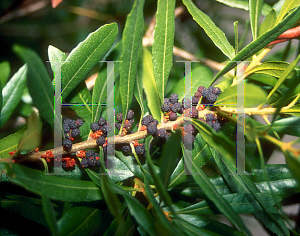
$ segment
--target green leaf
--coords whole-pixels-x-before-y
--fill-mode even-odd
[[[0,171],[5,169],[7,173],[12,172],[13,175],[8,175],[10,182],[21,186],[28,190],[37,194],[46,196],[52,199],[56,200],[72,202],[93,201],[100,200],[103,198],[100,189],[93,183],[89,181],[76,180],[72,179],[68,179],[56,176],[50,175],[46,175],[41,171],[36,170],[17,164],[12,164],[10,168],[10,166],[4,165],[6,163],[0,163]]]
[[[234,8],[243,9],[247,11],[249,10],[249,1],[247,0],[215,0],[217,1]],[[268,14],[272,9],[272,7],[265,3],[264,3],[262,7],[262,12],[261,12],[264,16]]]
[[[102,175],[100,179],[101,183],[101,188],[105,201],[110,212],[113,216],[119,220],[121,220],[121,202],[113,191],[112,188],[113,183],[108,175]],[[101,171],[102,173],[106,173],[105,165],[103,161],[103,153],[101,149],[100,151]]]
[[[235,192],[246,193],[252,193],[252,199],[256,200],[264,210],[253,214],[264,224],[270,229],[274,232],[281,235],[287,235],[288,231],[283,220],[281,219],[275,219],[275,215],[279,213],[272,206],[267,209],[276,213],[273,215],[265,210],[266,208],[257,194],[259,191],[249,176],[245,175],[237,175],[236,172],[235,159],[236,155],[235,144],[229,141],[227,137],[221,134],[212,133],[212,128],[206,124],[197,120],[192,120],[206,142],[208,142],[216,150],[213,154],[215,161],[222,173],[231,190]],[[242,170],[237,169],[238,173]]]
[[[282,113],[296,116],[300,116],[300,105],[295,105],[295,106],[288,108],[287,108],[283,110],[282,109]]]
[[[277,62],[273,61],[271,62],[264,62],[247,73],[247,74],[260,73],[266,74],[272,76],[279,78],[287,68],[289,65],[289,63],[283,62]],[[287,78],[291,78],[295,76],[296,76],[296,71],[293,69],[292,69]]]
[[[288,12],[294,8],[299,6],[300,4],[300,0],[286,0],[281,8],[281,9],[275,23],[275,25],[279,23],[285,16]]]
[[[122,44],[123,53],[121,58],[123,62],[122,61],[120,72],[120,90],[122,101],[123,117],[127,117],[126,116],[131,104],[134,90],[137,71],[139,47],[141,43],[141,39],[143,31],[144,20],[143,16],[143,12],[144,0],[136,0],[130,13],[127,17],[123,33]],[[123,119],[123,123],[126,121]]]
[[[297,180],[299,183],[300,179],[299,169],[300,167],[300,157],[299,155],[295,155],[292,153],[288,151],[285,151],[284,154],[286,159],[287,165],[288,165],[290,170],[293,175]]]
[[[226,200],[237,214],[247,214],[262,210],[262,209],[257,201],[253,201],[248,198],[249,194],[234,193],[234,194],[223,195],[222,197]],[[204,200],[199,203],[193,205],[183,209],[176,213],[185,214],[220,214],[221,212],[217,209],[214,208],[208,201]],[[273,197],[270,195],[262,194],[258,194],[262,200],[266,207],[272,206],[280,202],[281,198],[280,197],[276,197],[276,203],[274,201]]]
[[[48,74],[44,63],[34,51],[25,47],[18,45],[13,45],[13,51],[27,64],[28,68],[27,85],[29,89],[30,94],[32,98],[34,106],[36,106],[39,111],[40,115],[54,128],[54,109],[53,102],[54,92],[51,80]]]
[[[299,137],[300,137],[300,117],[289,117],[287,118],[281,119],[276,121],[271,125],[260,126],[256,126],[257,129],[262,130],[266,129],[270,127],[271,127],[271,130],[280,133],[292,135]]]
[[[193,168],[189,171],[194,174],[191,176],[193,177],[195,181],[204,192],[205,194],[214,204],[220,211],[222,213],[237,227],[247,235],[251,235],[250,231],[246,227],[241,219],[234,211],[227,201],[219,194],[214,186],[210,181],[208,177],[205,174],[200,167],[196,166],[192,161]]]
[[[238,23],[240,22],[236,21],[235,20],[234,25],[235,40],[235,55],[239,54],[238,53],[239,48],[238,37]]]
[[[263,21],[260,25],[258,31],[258,36],[262,35],[263,34],[269,30],[274,27],[277,16],[277,14],[275,10],[273,8],[267,15]]]
[[[200,167],[204,166],[211,157],[212,156],[210,148],[200,135],[198,134],[195,139],[194,146],[192,153],[193,157],[193,161],[196,165]],[[187,175],[184,175],[185,171],[184,161],[183,158],[182,158],[175,169],[171,177],[169,188],[170,188],[179,184],[183,182],[187,177]]]
[[[11,71],[10,64],[8,61],[4,61],[0,63],[0,72],[1,70],[0,79],[0,85],[1,83],[3,87],[4,87],[9,77]]]
[[[153,218],[146,208],[135,198],[130,195],[121,188],[114,184],[112,184],[112,188],[114,192],[123,196],[124,197],[127,204],[129,210],[131,214],[135,219],[138,224],[151,235],[155,235],[154,228],[155,228],[153,220]],[[90,176],[94,183],[100,187],[101,189],[101,181],[99,175],[96,175],[92,174]]]
[[[173,220],[176,226],[184,231],[185,233],[190,236],[198,236],[196,235],[203,236],[220,236],[220,234],[215,233],[199,227],[197,227],[194,225],[184,220],[180,219],[175,219]]]
[[[49,45],[48,50],[48,55],[52,70],[54,75],[55,75],[55,62],[61,62],[61,65],[65,60],[66,62],[67,57],[68,57],[66,53],[63,52],[57,48],[53,46]]]
[[[266,92],[258,86],[251,84],[245,83],[245,96],[244,94],[245,107],[254,107],[258,105],[262,102],[266,101],[266,96],[267,98]],[[237,97],[236,92],[237,94],[237,86],[231,86],[223,92],[221,93],[216,102],[216,103],[223,104],[231,104],[234,106],[237,102]]]
[[[114,220],[106,231],[104,235],[105,236],[112,236],[110,235],[119,236],[128,236],[133,235],[136,230],[136,224],[132,217],[128,213],[128,209],[126,209],[126,211],[124,215],[124,217],[121,222],[118,222],[117,219],[114,219]]]
[[[63,64],[61,69],[62,75],[62,100],[64,101],[71,92],[85,77],[93,68],[106,54],[113,44],[116,38],[118,32],[118,28],[116,23],[112,23],[103,26],[94,32],[90,34],[83,42],[79,43],[77,47],[73,49]]]
[[[183,232],[180,232],[178,231],[166,216],[164,212],[157,202],[151,189],[148,181],[146,177],[145,177],[144,183],[145,181],[145,188],[146,194],[151,204],[152,204],[156,214],[156,230],[158,233],[159,231],[161,235],[178,235]]]
[[[160,178],[158,173],[155,170],[155,168],[152,160],[150,154],[150,144],[153,138],[154,137],[150,136],[148,137],[147,137],[145,142],[147,166],[151,175],[153,179],[157,190],[161,198],[170,209],[173,212],[172,203],[173,205],[172,200],[170,196],[165,187],[165,184],[167,183],[163,183]],[[174,135],[179,135],[180,131],[177,130],[175,134],[171,134]],[[176,140],[177,138],[178,137],[174,138]]]
[[[0,128],[3,126],[12,114],[19,103],[21,99],[26,81],[27,73],[28,68],[26,64],[20,68],[5,86],[2,91],[2,97],[3,99],[2,104],[2,108],[0,116]]]
[[[280,76],[274,87],[268,95],[267,98],[267,100],[276,92],[279,87],[287,78],[294,69],[295,65],[296,66],[300,59],[300,54],[291,64],[287,66]]]
[[[184,5],[185,5],[195,21],[203,28],[206,33],[211,39],[216,46],[230,59],[234,58],[235,54],[235,51],[231,44],[230,44],[223,31],[218,28],[210,18],[194,5],[194,3],[190,0],[183,0]]]
[[[170,137],[168,141],[163,147],[162,153],[159,162],[160,174],[160,178],[165,189],[167,189],[169,185],[170,181],[170,177],[174,170],[178,162],[180,151],[180,144],[181,138],[182,136],[180,132],[176,133]]]
[[[95,104],[99,104],[97,105],[93,105],[92,108],[92,112],[91,123],[96,122],[98,122],[98,120],[100,117],[103,111],[108,107],[99,105],[100,104],[104,104],[106,103],[107,95],[107,65],[105,65],[105,68],[104,68],[98,73],[93,90],[92,99],[92,103]]]
[[[102,210],[98,209],[104,204],[102,203],[96,207],[84,206],[73,206],[63,214],[62,218],[57,222],[58,227],[59,235],[70,235],[74,236],[91,235],[103,235],[109,225],[113,219],[108,210]]]
[[[136,82],[134,93],[135,97],[139,104],[141,109],[141,118],[145,113],[145,108],[143,103],[144,99],[143,88],[143,58],[142,51],[143,49],[142,44],[139,48],[138,63],[138,68]]]
[[[161,121],[162,112],[161,109],[160,104],[161,104],[154,76],[151,52],[145,47],[143,47],[143,87],[147,97],[147,103],[153,117],[155,119],[159,121],[159,124]]]
[[[45,217],[45,219],[52,234],[53,236],[58,235],[58,229],[56,221],[55,212],[53,208],[53,206],[49,198],[45,196],[42,195],[41,197],[43,206],[43,210]]]
[[[152,51],[153,57],[152,56],[154,68],[153,68],[155,80],[161,102],[161,104],[163,103],[165,90],[169,75],[172,67],[173,59],[173,51],[175,28],[175,6],[176,0],[158,0],[157,7],[156,19],[156,23],[154,31],[154,38]]]
[[[15,212],[24,217],[25,218],[46,226],[47,224],[45,221],[44,215],[42,210],[40,206],[37,206],[33,204],[26,202],[25,198],[19,199],[9,199],[2,197],[1,198],[1,208],[11,211]]]
[[[261,13],[263,2],[263,0],[250,0],[249,3],[249,7],[250,23],[252,32],[253,40],[254,40],[257,38],[258,32],[259,18]]]
[[[296,23],[299,18],[300,7],[297,7],[297,8],[291,11],[281,22],[276,25],[271,29],[259,37],[244,48],[229,62],[227,64],[215,77],[211,82],[210,84],[213,84],[216,80],[236,66],[236,62],[233,61],[243,61],[250,57],[273,41],[281,34],[285,31],[290,28]]]
[[[213,74],[212,70],[209,67],[201,65],[193,69],[192,70],[192,82],[191,93],[194,94],[197,90],[197,88],[201,85],[205,87],[208,87],[209,83],[210,84]],[[174,85],[170,93],[171,94],[175,93],[178,94],[179,100],[180,101],[184,98],[185,94],[184,88],[185,84],[185,77],[183,77]]]
[[[23,151],[27,151],[35,149],[40,146],[41,140],[41,136],[42,124],[39,120],[39,118],[35,111],[32,111],[31,115],[30,116],[27,120],[27,129],[26,131],[19,141],[18,148],[18,150]]]
[[[0,159],[7,158],[9,158],[10,157],[9,152],[16,150],[20,139],[23,135],[25,132],[27,128],[25,127],[10,135],[0,140]]]

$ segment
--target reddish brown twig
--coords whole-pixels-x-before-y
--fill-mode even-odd
[[[286,31],[279,36],[278,36],[276,40],[275,40],[269,44],[268,43],[267,47],[283,42],[300,37],[300,26],[293,28]]]

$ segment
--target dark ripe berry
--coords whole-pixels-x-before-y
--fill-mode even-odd
[[[80,166],[84,168],[87,168],[88,166],[88,160],[85,158],[83,158],[80,163]]]
[[[93,150],[88,150],[88,152],[87,150],[85,154],[86,158],[89,158],[94,157],[95,153]]]
[[[199,101],[199,98],[198,98],[194,96],[192,98],[192,103],[193,105],[197,105]]]
[[[128,131],[129,130],[132,128],[132,124],[128,122],[129,123],[124,124],[123,127],[124,128]]]
[[[75,120],[70,120],[69,125],[69,126],[71,129],[75,129],[78,128],[78,125]]]
[[[188,98],[184,98],[182,101],[182,106],[185,108],[187,108],[191,107],[191,100]]]
[[[122,122],[123,119],[122,114],[123,113],[118,113],[116,117],[116,119],[118,122]]]
[[[220,95],[222,91],[221,90],[220,88],[216,87],[214,87],[212,93],[216,94],[218,97]]]
[[[98,146],[104,146],[102,145],[106,142],[106,138],[103,136],[101,136],[97,138],[96,142]]]
[[[148,115],[142,118],[142,123],[141,121],[142,125],[148,126],[152,121],[153,123],[153,117],[150,115]]]
[[[212,127],[213,122],[212,121],[208,121],[205,123]]]
[[[202,95],[201,93],[197,91],[194,95],[195,97],[200,99]]]
[[[217,100],[217,96],[215,94],[211,93],[210,94],[209,93],[207,97],[206,95],[206,99],[209,103],[213,103]]]
[[[195,140],[194,136],[192,134],[186,133],[182,139],[184,143],[190,144],[194,142]]]
[[[155,135],[157,131],[157,125],[153,123],[151,123],[147,126],[147,130],[148,134],[153,135]]]
[[[158,120],[154,119],[152,123],[154,123],[157,127],[158,123]]]
[[[164,98],[164,103],[170,103],[170,102],[169,98]]]
[[[203,86],[199,86],[201,87],[198,87],[197,91],[200,93],[202,93],[202,91],[206,88]]]
[[[84,123],[82,119],[77,119],[76,122],[79,128],[80,127],[81,127]]]
[[[208,121],[213,121],[214,119],[214,115],[211,113],[207,114],[206,113],[205,120]]]
[[[101,131],[105,134],[109,133],[112,129],[111,124],[110,126],[109,122],[106,123],[108,124],[101,127]]]
[[[196,132],[195,126],[193,125],[184,125],[184,131],[187,133],[195,134]]]
[[[115,123],[115,127],[120,130],[121,128],[121,123]]]
[[[63,124],[63,127],[64,133],[68,133],[70,130],[70,128],[68,124]]]
[[[177,114],[173,112],[172,111],[169,115],[169,119],[170,121],[174,121],[177,120]]]
[[[133,125],[134,121],[134,119],[132,119],[128,121],[130,122],[129,123],[132,125]]]
[[[65,139],[69,139],[73,136],[71,136],[71,132],[67,132],[69,133],[65,133]]]
[[[217,133],[221,128],[221,126],[219,122],[217,121],[216,121],[212,123],[212,127]]]
[[[125,144],[127,145],[122,146],[122,150],[124,153],[128,153],[132,150],[131,149],[130,145]]]
[[[100,130],[100,125],[97,123],[95,122],[90,124],[92,125],[90,126],[92,130],[92,131],[96,131]]]
[[[72,141],[70,139],[67,139],[63,140],[63,149],[67,151],[68,153],[72,148]]]
[[[170,103],[174,104],[178,102],[178,95],[175,93],[169,96],[171,97],[170,98],[169,97]]]
[[[104,126],[106,123],[106,119],[102,117],[100,119],[99,117],[98,123],[100,126]]]
[[[70,123],[71,119],[66,119],[62,122],[64,123],[62,124],[69,125],[69,121]]]
[[[198,109],[197,111],[196,106],[193,106],[191,112],[191,117],[193,118],[197,118],[198,116]]]
[[[76,137],[80,136],[81,132],[78,128],[77,129],[73,129],[71,132],[71,135],[72,137]]]
[[[127,114],[127,115],[126,119],[129,120],[133,119],[134,115],[134,111],[133,110],[129,110]]]
[[[95,162],[95,166],[99,166],[97,167],[101,166],[100,158],[99,153],[95,153],[94,162]]]
[[[145,144],[140,144],[142,145],[139,145],[135,147],[135,151],[138,156],[144,156],[146,152],[145,148]]]
[[[179,113],[182,107],[182,105],[178,102],[176,103],[171,105],[171,111],[175,113]]]
[[[158,130],[156,134],[159,138],[161,142],[165,143],[166,142],[167,142],[169,136],[165,129],[162,128]]]
[[[64,162],[62,162],[62,168],[64,169],[68,168],[66,166],[66,163]]]
[[[210,87],[209,86],[207,90],[211,93],[213,93],[214,88],[215,87],[211,86]]]
[[[162,104],[164,105],[161,106],[162,111],[165,112],[170,112],[171,106],[170,108],[171,104],[170,102],[166,102]]]
[[[89,168],[90,167],[94,167],[96,163],[95,162],[95,158],[93,157],[89,158],[87,158]]]
[[[202,96],[205,97],[207,97],[210,93],[205,87],[202,92]]]

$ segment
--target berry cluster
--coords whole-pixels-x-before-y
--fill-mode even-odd
[[[84,168],[91,167],[89,168],[98,167],[100,166],[100,160],[99,153],[95,153],[94,151],[90,150],[86,151],[84,151],[84,155],[81,157],[83,157],[80,163],[80,166]]]
[[[81,132],[79,128],[80,127],[82,126],[84,122],[83,121],[82,119],[73,120],[69,119],[65,119],[63,122],[63,130],[65,135],[64,136],[65,138],[63,142],[63,149],[68,152],[72,149],[72,142],[76,136],[77,137],[80,136]]]
[[[122,135],[128,134],[130,131],[134,122],[134,112],[133,110],[129,110],[126,117],[123,127],[122,131]],[[118,113],[116,117],[117,123],[115,124],[116,128],[120,130],[121,128],[122,123],[123,119],[122,113]]]
[[[134,144],[136,154],[140,157],[145,157],[146,154],[145,145],[144,143],[138,143],[136,139],[133,143],[133,146]],[[125,154],[129,154],[131,153],[131,149],[130,145],[126,144],[122,146],[122,152]]]
[[[164,113],[165,113],[165,117],[164,122],[167,122],[168,120],[173,121],[177,120],[177,113],[182,114],[184,110],[182,104],[178,102],[178,95],[176,94],[172,94],[169,98],[165,98],[164,101],[164,102],[161,108]]]

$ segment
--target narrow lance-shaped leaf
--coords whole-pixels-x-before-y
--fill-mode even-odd
[[[287,13],[292,9],[299,6],[300,4],[300,0],[286,0],[281,8],[281,9],[275,23],[275,25],[282,20]]]
[[[138,53],[141,39],[143,31],[144,20],[143,16],[143,12],[144,0],[136,0],[130,13],[127,17],[123,33],[122,46],[123,52],[122,56],[122,60],[120,72],[120,89],[122,101],[123,117],[127,117],[126,116],[131,104],[134,90],[137,71],[138,57]],[[123,123],[126,121],[123,119]]]
[[[243,61],[250,57],[273,41],[281,34],[285,31],[290,28],[296,23],[299,18],[300,6],[290,12],[283,20],[271,29],[259,37],[244,48],[233,58],[231,62],[228,62],[226,66],[219,72],[211,82],[210,85],[214,83],[216,80],[236,66],[236,62],[233,61]]]
[[[9,81],[5,86],[2,91],[1,96],[3,100],[1,101],[2,107],[0,117],[0,128],[2,127],[12,114],[16,108],[19,103],[22,96],[25,84],[26,83],[27,71],[28,68],[26,64],[25,65],[21,67]]]
[[[42,196],[43,210],[45,217],[45,219],[52,234],[53,235],[55,236],[58,235],[58,229],[56,221],[55,212],[53,208],[53,204],[52,204],[50,199],[48,197],[44,196]]]
[[[16,150],[20,139],[22,137],[25,132],[27,128],[25,127],[10,135],[0,140],[0,159],[4,158],[8,158],[10,157],[9,152]]]
[[[216,46],[230,59],[234,58],[235,54],[235,51],[231,44],[230,44],[223,31],[218,28],[210,18],[194,5],[194,3],[190,0],[183,0],[184,5],[185,5],[195,21],[203,28],[206,33],[211,39]]]
[[[249,3],[249,9],[250,21],[252,33],[253,39],[254,40],[257,38],[258,32],[259,18],[260,16],[263,3],[263,0],[250,0]]]
[[[140,106],[141,110],[141,116],[143,116],[145,112],[145,108],[143,103],[144,99],[143,86],[143,58],[142,51],[143,49],[141,44],[139,48],[138,63],[138,70],[137,75],[135,88],[134,93],[135,97],[137,100]]]
[[[165,89],[169,75],[171,70],[173,59],[173,47],[174,43],[175,23],[175,0],[159,0],[157,4],[156,23],[154,32],[154,39],[152,51],[153,57],[153,68],[155,80],[158,89],[158,93],[162,104],[164,99],[164,95]]]
[[[273,28],[277,17],[276,11],[273,8],[268,14],[260,25],[259,28],[258,32],[258,36],[262,35],[263,34],[270,29]]]
[[[0,77],[0,82],[2,85],[2,87],[4,87],[9,77],[11,71],[10,67],[10,63],[8,61],[4,61],[0,63],[0,72],[1,70]]]
[[[24,62],[28,65],[27,85],[34,104],[37,108],[41,116],[53,127],[54,125],[54,108],[53,103],[54,92],[53,87],[51,83],[51,80],[48,74],[44,63],[34,51],[25,47],[18,45],[13,45],[13,51],[21,57]]]
[[[159,120],[157,121],[161,122],[161,119],[162,111],[160,107],[160,99],[158,93],[157,87],[155,81],[153,70],[152,57],[151,52],[145,47],[143,47],[143,87],[147,97],[147,100],[148,106],[154,119]]]
[[[103,199],[101,192],[97,186],[93,183],[89,181],[76,180],[72,179],[68,179],[56,176],[50,175],[45,175],[44,172],[36,170],[17,164],[13,164],[10,166],[5,163],[0,162],[0,171],[6,170],[9,178],[9,181],[37,194],[46,196],[51,199],[71,202],[94,201]]]
[[[67,58],[65,63],[62,64],[62,100],[64,101],[71,92],[85,77],[93,68],[106,54],[113,44],[116,38],[118,32],[118,28],[116,23],[111,23],[113,24],[108,24],[101,27],[99,29],[92,33],[82,42],[75,48],[71,52]]]

